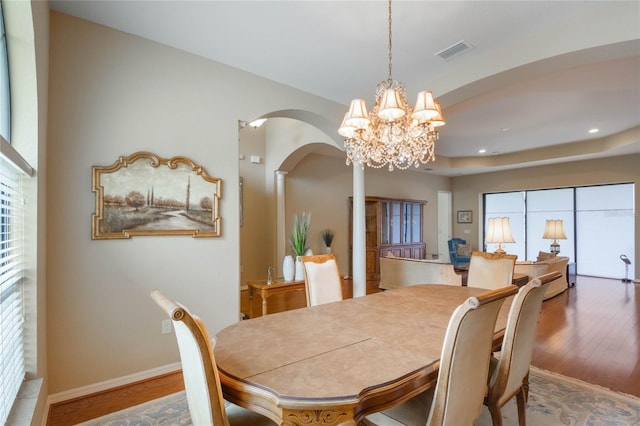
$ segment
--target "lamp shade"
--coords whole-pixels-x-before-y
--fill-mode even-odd
[[[516,243],[511,232],[510,223],[510,219],[507,217],[497,217],[495,218],[489,218],[487,235],[486,238],[486,243]]]
[[[344,120],[344,124],[347,126],[353,127],[357,129],[365,129],[369,125],[370,121],[367,110],[365,101],[362,99],[355,99],[351,101],[350,108]]]
[[[554,240],[563,239],[568,239],[564,231],[563,224],[563,220],[551,219],[553,220],[546,220],[546,225],[544,233],[542,239],[550,239]]]
[[[496,243],[497,245],[496,253],[506,253],[502,246],[503,243],[516,243],[511,232],[509,217],[497,217],[495,218],[489,218],[488,223],[488,228],[486,238],[486,243]]]
[[[434,117],[429,120],[429,122],[433,128],[445,125],[445,123],[440,104],[437,101],[435,104],[438,114]]]
[[[402,100],[399,92],[392,88],[391,88],[384,91],[380,104],[380,108],[377,114],[381,119],[388,121],[393,121],[404,116],[406,114]]]
[[[348,113],[346,113],[338,131],[339,134],[344,137],[348,139],[350,139],[354,137],[356,133],[356,129],[352,126],[350,126],[346,125],[346,121],[348,117]]]
[[[423,91],[418,93],[416,103],[412,114],[412,118],[420,122],[428,121],[434,118],[438,115],[438,111],[436,106],[436,102],[431,91]]]

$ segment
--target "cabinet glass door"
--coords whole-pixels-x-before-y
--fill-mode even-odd
[[[418,243],[422,241],[421,234],[421,203],[405,202],[403,205],[403,243]]]
[[[376,247],[378,244],[377,231],[378,233],[377,214],[377,202],[373,201],[365,201],[365,222],[366,230],[365,228],[366,236],[366,247]]]
[[[401,223],[402,219],[401,202],[391,201],[382,202],[382,229],[384,229],[383,234],[386,238],[383,237],[382,244],[399,244],[401,241]]]

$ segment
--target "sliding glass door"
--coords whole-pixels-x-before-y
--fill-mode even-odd
[[[489,217],[509,217],[513,236],[516,242],[504,245],[507,252],[518,255],[518,260],[535,260],[540,251],[549,252],[552,240],[543,238],[547,220],[562,220],[566,239],[556,240],[560,247],[560,255],[569,257],[570,262],[576,262],[578,274],[610,278],[625,278],[625,265],[619,256],[624,255],[630,259],[634,259],[634,183],[596,186],[509,192],[484,195],[484,220],[486,232]],[[632,263],[629,267],[629,277],[635,277],[634,266]],[[488,251],[495,251],[494,247],[484,247]]]
[[[526,192],[527,229],[526,252],[529,259],[535,260],[539,251],[550,252],[553,240],[543,239],[546,224],[546,220],[562,220],[567,240],[556,240],[560,247],[560,255],[569,257],[570,261],[575,261],[574,214],[574,188],[564,188],[562,189],[555,189],[531,191]]]
[[[623,184],[592,187],[576,188],[576,231],[579,238],[577,246],[577,257],[579,261],[579,273],[585,275],[600,276],[612,278],[624,278],[625,268],[620,256],[624,254],[630,259],[634,259],[634,184]],[[629,277],[635,277],[633,263],[629,268]]]

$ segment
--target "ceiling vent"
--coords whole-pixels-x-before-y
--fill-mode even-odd
[[[474,48],[475,47],[463,40],[462,40],[440,51],[435,54],[446,60],[448,60],[452,58],[460,55]]]

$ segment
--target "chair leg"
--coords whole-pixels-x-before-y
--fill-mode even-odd
[[[524,399],[525,403],[528,402],[529,388],[529,373],[527,373],[523,379],[522,390],[524,394]]]
[[[490,412],[493,426],[502,426],[502,416],[500,408],[497,404],[491,403],[487,405]]]
[[[519,426],[526,426],[526,411],[525,402],[526,398],[525,391],[523,386],[516,395],[517,408],[518,414]]]

